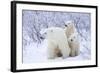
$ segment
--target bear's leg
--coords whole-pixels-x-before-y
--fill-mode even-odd
[[[54,50],[48,50],[48,59],[55,59],[56,56],[55,55]]]
[[[62,55],[60,50],[57,46],[57,48],[55,48],[55,53],[56,57],[61,57]]]
[[[50,43],[49,43],[47,53],[48,55],[48,59],[54,59],[56,57],[55,50],[55,46],[54,46]]]
[[[71,55],[71,57],[75,57],[76,55],[76,50],[75,49],[71,49],[70,57]]]
[[[63,48],[65,47],[61,48],[61,51],[63,59],[67,58],[68,57],[69,57],[70,52],[70,48],[66,47],[68,48]]]
[[[79,42],[77,40],[75,52],[75,56],[78,56],[80,51],[79,47],[80,48]]]
[[[59,48],[61,52],[63,60],[64,59],[68,57],[69,57],[71,49],[70,48],[67,41],[63,41],[61,45],[61,42],[58,47],[59,47]]]
[[[75,56],[78,56],[79,54],[79,49],[76,49],[75,52]]]

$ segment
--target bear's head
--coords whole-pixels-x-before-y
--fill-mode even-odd
[[[47,36],[51,36],[53,33],[53,29],[51,28],[45,28],[47,29],[42,29],[40,32],[41,36],[40,37],[41,39],[45,39]]]
[[[43,41],[45,39],[47,34],[47,30],[45,29],[41,29],[40,33],[40,37]]]
[[[68,38],[74,33],[76,32],[75,25],[73,21],[69,21],[65,22],[65,29],[64,29],[66,34]]]
[[[68,39],[69,44],[70,43],[74,43],[78,41],[78,33],[75,33],[71,35],[70,36]]]

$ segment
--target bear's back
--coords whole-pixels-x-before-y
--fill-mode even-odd
[[[58,42],[62,42],[67,41],[67,39],[64,29],[63,29],[59,27],[50,27],[52,28],[48,28],[47,35],[48,39]]]

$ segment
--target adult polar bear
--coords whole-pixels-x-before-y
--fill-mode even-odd
[[[66,58],[69,57],[70,53],[70,47],[69,47],[67,38],[65,32],[62,28],[56,27],[49,27],[51,28],[47,28],[45,32],[48,45],[47,49],[48,59],[53,59],[57,57],[59,52],[62,54],[62,58]]]

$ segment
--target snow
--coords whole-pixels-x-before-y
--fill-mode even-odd
[[[79,13],[75,12],[76,13],[72,12],[62,12],[58,11],[58,12],[49,11],[27,10],[23,10],[22,14],[23,16],[23,38],[22,36],[23,40],[22,39],[23,43],[23,63],[32,63],[41,62],[41,63],[43,62],[54,61],[52,62],[57,61],[71,61],[76,60],[74,61],[85,60],[90,60],[91,58],[91,14],[89,13],[81,13],[83,12]],[[80,50],[80,54],[78,56],[74,57],[69,57],[65,59],[62,59],[61,57],[51,60],[47,59],[47,40],[45,40],[41,39],[41,33],[44,33],[45,31],[40,32],[41,29],[45,29],[53,26],[54,27],[59,27],[63,28],[65,24],[64,23],[69,20],[73,21],[76,25],[75,25],[77,30],[79,34]]]
[[[80,46],[81,46],[80,49],[80,54],[78,56],[74,57],[69,57],[65,59],[62,59],[62,57],[58,57],[54,59],[51,59],[51,60],[47,58],[47,40],[45,40],[40,44],[32,43],[28,45],[25,47],[27,49],[23,51],[23,63],[32,63],[41,62],[39,63],[43,62],[41,63],[51,61],[53,62],[58,61],[70,61],[77,60],[75,61],[84,60],[89,60],[91,55],[90,51],[89,51],[85,48],[84,48],[83,44],[86,44],[88,42],[81,43]]]
[[[44,43],[37,45],[39,44],[34,43],[30,43],[32,44],[26,46],[26,50],[24,51],[23,52],[23,56],[24,54],[23,58],[23,62],[26,63],[30,63],[34,62],[32,63],[37,62],[42,62],[46,60],[47,59],[46,55],[47,57],[46,49],[47,51],[46,45],[46,41],[42,42]]]

